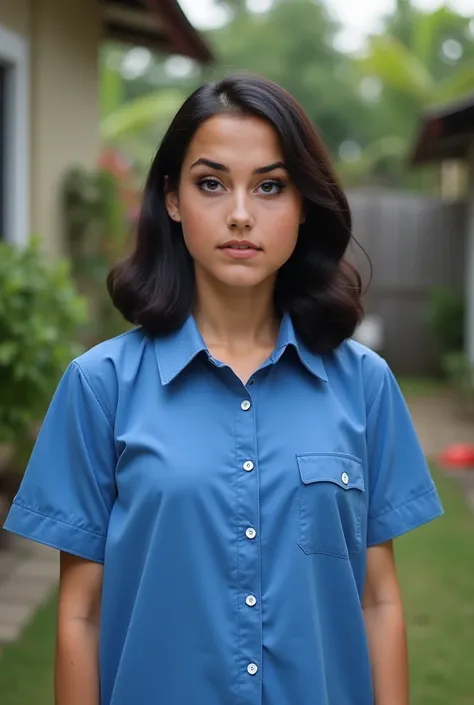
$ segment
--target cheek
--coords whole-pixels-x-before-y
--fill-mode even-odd
[[[216,226],[212,208],[206,207],[206,202],[190,187],[185,187],[180,194],[180,212],[184,241],[191,255],[193,256],[206,251],[213,246],[213,235],[215,239]]]
[[[301,214],[299,210],[291,210],[286,209],[280,213],[274,218],[271,229],[268,233],[268,242],[274,244],[273,251],[280,260],[286,261],[291,255],[296,246],[298,238],[300,224]]]

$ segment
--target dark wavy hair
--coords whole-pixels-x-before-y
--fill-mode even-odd
[[[151,336],[167,334],[181,327],[193,310],[195,299],[195,284],[193,263],[185,245],[180,224],[169,218],[165,203],[165,189],[177,190],[183,162],[191,140],[204,121],[218,114],[256,116],[267,121],[279,136],[287,170],[294,184],[304,197],[305,221],[300,227],[296,248],[290,259],[278,272],[275,293],[275,304],[278,313],[288,312],[301,339],[313,351],[322,353],[331,351],[352,335],[363,314],[361,277],[344,257],[352,236],[350,207],[333,171],[326,149],[310,120],[296,100],[284,89],[265,79],[249,75],[236,75],[202,86],[187,99],[173,120],[153,160],[145,186],[135,246],[129,257],[114,267],[109,274],[107,284],[114,305],[128,321],[140,326]]]

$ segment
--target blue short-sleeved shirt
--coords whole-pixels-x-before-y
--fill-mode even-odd
[[[290,318],[285,315],[275,352],[244,386],[230,369],[210,356],[192,317],[175,335],[152,340],[139,329],[95,347],[70,365],[58,388],[45,419],[21,488],[5,524],[8,530],[104,565],[100,657],[101,705],[289,705],[369,705],[373,700],[370,665],[361,605],[368,547],[395,537],[443,513],[401,393],[384,360],[351,340],[324,358],[312,353],[296,336]]]

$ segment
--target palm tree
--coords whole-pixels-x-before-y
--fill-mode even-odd
[[[372,78],[379,82],[380,90],[379,110],[374,109],[374,124],[379,119],[380,136],[363,151],[359,160],[350,166],[351,174],[370,176],[381,162],[391,163],[394,171],[404,180],[404,164],[412,143],[420,115],[426,108],[448,102],[474,90],[474,42],[469,37],[469,19],[461,16],[444,5],[430,14],[414,9],[410,0],[397,0],[396,12],[385,21],[385,33],[370,37],[366,54],[356,59],[361,78]]]
[[[387,24],[387,33],[371,37],[367,54],[358,61],[363,74],[379,78],[383,85],[412,98],[423,108],[433,104],[447,102],[458,97],[462,94],[474,89],[474,51],[472,39],[468,37],[469,20],[453,12],[449,7],[443,6],[431,13],[423,13],[412,8],[409,0],[398,0],[397,14]]]
[[[104,148],[124,152],[140,172],[147,168],[155,146],[164,133],[172,118],[183,101],[184,96],[181,90],[170,88],[161,88],[126,101],[123,78],[118,70],[109,66],[104,61],[101,77],[101,136]]]

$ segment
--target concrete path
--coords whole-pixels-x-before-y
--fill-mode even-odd
[[[466,416],[453,397],[447,394],[442,395],[416,396],[407,398],[407,402],[421,442],[426,455],[430,459],[436,458],[450,443],[474,443],[474,419]]]
[[[0,652],[3,645],[18,639],[25,625],[37,609],[49,596],[57,584],[59,567],[58,553],[51,549],[13,536],[10,542],[10,550],[0,552]]]
[[[48,597],[57,585],[58,575],[58,552],[17,538],[12,538],[12,551],[0,553],[0,647],[18,638],[25,625],[37,609]],[[474,442],[474,421],[466,418],[460,411],[455,402],[448,396],[435,396],[421,397],[417,396],[407,400],[417,430],[426,455],[430,458],[435,458],[448,444],[456,442]],[[466,496],[474,509],[474,471],[462,480],[465,484]]]
[[[418,396],[407,399],[408,405],[426,456],[431,460],[435,460],[449,445],[456,443],[465,443],[474,444],[474,419],[465,413],[453,397],[447,394],[422,397]],[[474,512],[474,469],[466,472],[450,472],[461,484],[466,502]]]

